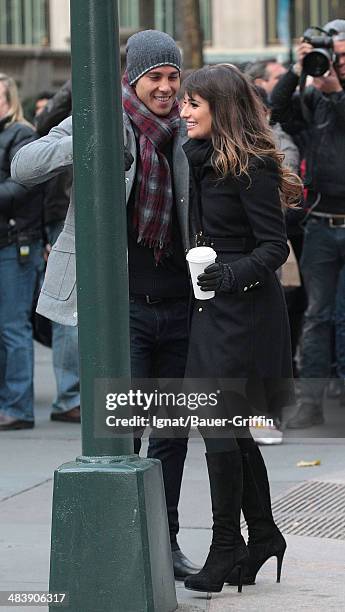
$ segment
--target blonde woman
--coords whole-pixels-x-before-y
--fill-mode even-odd
[[[29,190],[12,180],[10,176],[10,164],[17,150],[22,146],[35,139],[35,131],[24,118],[16,85],[13,79],[5,74],[0,74],[0,431],[32,428],[34,424],[33,405],[33,347],[32,328],[30,319],[35,285],[42,258],[42,198],[41,191]]]

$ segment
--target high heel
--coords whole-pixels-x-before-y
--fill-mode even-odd
[[[249,555],[248,561],[243,570],[243,585],[251,585],[255,584],[256,577],[259,571],[266,561],[272,557],[277,557],[277,581],[279,584],[281,577],[282,565],[284,556],[286,549],[286,541],[277,527],[277,533],[270,538],[267,538],[266,542],[256,543],[249,542],[247,547]],[[237,576],[233,570],[226,581],[229,585],[237,586]]]
[[[196,591],[217,593],[222,591],[223,587],[228,575],[232,570],[236,576],[236,585],[240,594],[242,591],[243,579],[245,568],[248,562],[248,555],[244,541],[233,552],[223,551],[212,546],[206,561],[203,567],[199,573],[191,575],[186,578],[184,583],[186,589]]]
[[[286,541],[274,521],[271,508],[270,492],[266,469],[260,450],[254,444],[250,449],[248,441],[246,451],[242,453],[243,465],[243,493],[242,508],[248,527],[249,536],[248,545],[249,561],[247,566],[244,570],[243,585],[255,584],[257,574],[266,561],[272,557],[277,557],[277,583],[281,578],[282,564],[286,548]],[[237,585],[237,575],[233,571],[229,576],[227,582],[231,585]]]
[[[277,559],[277,583],[280,583],[282,566],[284,556],[286,548],[286,545],[285,548],[276,555]]]
[[[213,535],[209,553],[206,561],[200,572],[187,577],[185,581],[185,588],[192,590],[206,592],[220,592],[229,574],[235,569],[238,592],[242,592],[243,576],[244,567],[249,563],[247,548],[240,531],[240,516],[242,492],[242,460],[240,452],[236,450],[229,452],[207,453],[206,457],[210,483],[213,518]]]
[[[243,567],[241,564],[238,568],[238,593],[242,593],[243,579]]]
[[[286,542],[280,531],[276,528],[277,532],[265,541],[267,542],[255,543],[248,542],[249,561],[244,580],[244,583],[255,584],[257,574],[266,561],[272,557],[277,557],[277,582],[280,582],[283,559],[286,549]]]

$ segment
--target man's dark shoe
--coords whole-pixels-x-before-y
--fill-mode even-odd
[[[65,412],[57,413],[51,413],[50,417],[52,421],[66,422],[71,423],[81,423],[80,408],[79,406],[76,407],[71,409]]]
[[[188,559],[182,552],[178,546],[176,549],[176,544],[172,550],[172,554],[174,574],[176,580],[184,580],[187,576],[198,573],[202,567],[197,566]]]
[[[286,427],[290,429],[308,428],[316,425],[320,425],[324,424],[324,418],[322,410],[320,406],[314,404],[306,403],[302,403],[298,405],[298,410],[296,414],[287,422]]]
[[[32,429],[34,426],[34,421],[29,421],[15,418],[5,414],[1,412],[0,417],[0,431],[10,431],[28,429]]]

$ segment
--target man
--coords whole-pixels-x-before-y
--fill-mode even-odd
[[[275,59],[271,59],[258,61],[248,66],[245,71],[245,72],[250,78],[256,86],[262,88],[266,93],[269,100],[275,86],[279,80],[287,71],[285,67]]]
[[[258,93],[262,99],[264,104],[267,109],[268,118],[272,127],[277,146],[285,154],[284,164],[290,168],[293,172],[299,173],[300,154],[297,146],[291,136],[282,130],[281,125],[271,117],[271,96],[274,88],[284,74],[288,71],[283,65],[274,59],[268,60],[261,60],[249,65],[246,69],[245,73],[256,87]]]
[[[304,93],[295,93],[303,66],[303,58],[314,49],[311,45],[302,41],[297,48],[298,61],[280,80],[272,93],[273,116],[290,133],[299,134],[306,129],[305,154],[307,163],[306,180],[308,191],[307,201],[308,217],[306,222],[301,267],[308,299],[308,307],[306,312],[300,356],[300,378],[298,389],[297,413],[287,422],[289,428],[304,428],[324,423],[322,402],[326,381],[331,369],[331,333],[335,299],[340,274],[345,262],[345,90],[345,20],[336,20],[327,24],[324,28],[333,38],[335,57],[328,72],[313,81],[313,86],[306,89]]]
[[[187,348],[187,307],[189,288],[183,244],[187,248],[188,165],[181,145],[185,138],[180,131],[180,121],[176,97],[180,84],[181,54],[173,39],[165,33],[150,30],[134,34],[127,42],[127,66],[123,81],[124,133],[127,156],[132,155],[134,160],[126,175],[126,187],[128,218],[128,250],[130,306],[131,358],[132,377],[137,378],[182,378],[184,374]],[[38,306],[38,311],[61,323],[76,325],[76,303],[74,253],[74,212],[72,203],[67,214],[64,230],[54,245],[48,261],[47,271]],[[177,509],[187,446],[187,438],[157,439],[150,437],[148,456],[160,459],[162,463],[175,576],[181,579],[198,570],[180,551],[176,537],[179,529]],[[39,140],[34,148],[28,146],[12,163],[13,176],[26,185],[41,182],[71,165],[72,155],[71,119],[67,118],[47,136]],[[135,441],[135,451],[140,451],[140,439]]]
[[[80,423],[79,361],[78,350],[78,331],[76,326],[70,326],[52,321],[52,355],[57,394],[54,400],[50,417],[52,421],[71,423]],[[64,222],[68,208],[73,177],[72,169],[71,166],[45,184],[44,217],[45,230],[50,248],[56,241],[63,228]],[[37,132],[40,136],[46,135],[52,127],[70,115],[72,111],[72,105],[71,84],[69,80],[53,95],[43,104],[42,95],[37,99],[35,121]]]
[[[50,99],[53,98],[54,94],[53,92],[47,91],[42,91],[37,95],[35,103],[34,112],[34,117],[37,117],[45,108]]]

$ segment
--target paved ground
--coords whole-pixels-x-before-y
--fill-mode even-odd
[[[80,452],[80,426],[49,422],[49,404],[54,393],[54,386],[49,351],[39,348],[36,357],[36,392],[37,402],[36,417],[37,427],[32,431],[1,433],[0,441],[0,590],[46,590],[48,585],[52,476],[54,468],[64,462],[75,458]],[[231,610],[251,612],[287,611],[304,610],[345,612],[345,540],[335,540],[318,537],[287,535],[288,551],[284,565],[281,585],[274,582],[275,560],[268,562],[259,574],[256,586],[248,586],[240,596],[234,587],[225,587],[222,593],[211,596],[186,591],[181,583],[176,583],[180,612],[215,612]],[[280,496],[300,482],[311,479],[320,481],[345,483],[345,439],[318,438],[300,439],[295,434],[279,447],[265,447],[263,451],[269,468],[273,496]],[[203,443],[198,437],[190,440],[180,508],[181,524],[180,544],[184,551],[196,562],[202,563],[207,553],[211,535],[211,515]],[[342,409],[334,402],[330,402],[327,411],[334,423],[343,417]],[[296,468],[298,459],[321,459],[321,466],[312,468]],[[19,610],[23,608],[0,607],[0,611]],[[45,610],[44,607],[29,607],[22,610]]]

